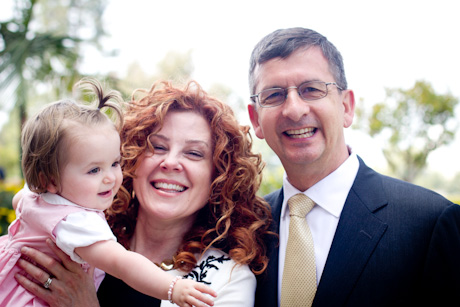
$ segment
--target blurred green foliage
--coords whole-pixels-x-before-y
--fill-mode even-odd
[[[84,52],[90,47],[106,53],[100,41],[106,34],[103,25],[102,15],[106,6],[106,0],[76,0],[72,1],[62,0],[14,0],[11,12],[1,12],[5,15],[0,22],[0,110],[10,112],[9,121],[0,133],[0,166],[4,168],[9,177],[15,176],[21,177],[19,162],[21,154],[20,139],[20,132],[29,114],[34,108],[69,95],[74,84],[83,77],[80,71],[80,65]]]
[[[455,114],[455,110],[460,100],[449,93],[443,94],[437,94],[431,84],[425,81],[416,81],[413,87],[407,90],[398,88],[386,89],[386,98],[384,102],[374,104],[369,115],[366,111],[364,103],[356,107],[357,120],[353,127],[357,129],[366,130],[373,137],[380,137],[383,141],[383,153],[386,159],[392,175],[408,182],[414,182],[426,168],[428,156],[437,149],[453,142],[460,123]]]
[[[0,234],[3,235],[7,233],[8,227],[11,222],[15,219],[15,212],[12,207],[12,201],[13,197],[22,187],[22,185],[16,185],[12,184],[0,183]]]

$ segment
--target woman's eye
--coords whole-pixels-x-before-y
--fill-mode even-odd
[[[201,152],[195,151],[191,151],[187,153],[189,155],[194,158],[203,158],[204,156]]]
[[[166,149],[164,146],[160,145],[153,145],[154,150],[157,151],[165,151]]]

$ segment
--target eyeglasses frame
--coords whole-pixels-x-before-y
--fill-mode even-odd
[[[313,81],[312,81],[307,81],[302,83],[298,86],[292,86],[285,88],[278,88],[280,87],[270,88],[266,89],[256,94],[250,96],[250,98],[253,102],[258,104],[261,108],[269,108],[279,106],[285,103],[285,102],[287,98],[289,88],[290,89],[297,89],[303,85],[309,83],[324,83],[326,86],[326,94],[323,96],[318,98],[312,99],[306,99],[297,91],[298,94],[300,98],[306,101],[312,101],[321,99],[327,96],[328,94],[328,85],[335,85],[340,91],[344,91],[343,90],[340,86],[338,86],[336,82]],[[269,90],[284,90],[285,94],[285,97],[282,103],[273,105],[262,105],[260,101],[260,94]]]

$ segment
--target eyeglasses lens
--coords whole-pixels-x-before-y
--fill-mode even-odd
[[[297,90],[301,97],[305,100],[315,100],[323,98],[327,95],[327,85],[323,82],[307,82],[300,85]],[[287,94],[287,89],[278,88],[274,88],[263,91],[259,94],[259,100],[262,106],[266,107],[275,106],[283,104],[286,98]]]
[[[285,93],[285,89],[269,89],[262,92],[261,92],[259,97],[260,101],[263,106],[274,106],[282,104],[284,102],[286,94]]]
[[[325,83],[321,82],[309,82],[301,84],[298,88],[298,91],[301,97],[305,100],[315,100],[320,99],[326,96],[327,94],[327,86]]]

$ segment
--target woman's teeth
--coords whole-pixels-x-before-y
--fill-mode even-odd
[[[181,192],[185,190],[185,187],[180,185],[167,183],[161,182],[156,182],[155,184],[154,182],[154,187],[158,189],[171,190],[178,191],[176,192]]]

